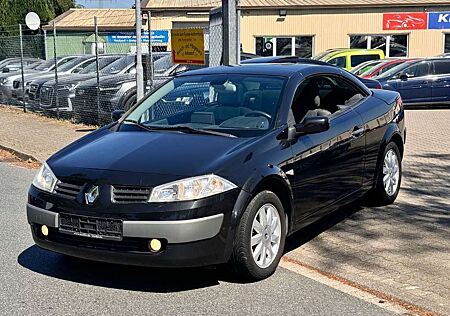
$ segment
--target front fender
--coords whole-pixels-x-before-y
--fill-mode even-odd
[[[225,252],[226,259],[230,257],[233,247],[233,243],[236,232],[242,216],[251,200],[255,195],[261,191],[272,187],[279,191],[283,190],[287,195],[289,199],[289,205],[293,206],[293,195],[291,186],[288,177],[281,168],[269,164],[266,168],[254,171],[242,187],[233,209],[230,224]],[[294,216],[288,216],[289,221],[288,228],[292,227]],[[293,213],[292,206],[289,210],[284,210],[290,215]]]

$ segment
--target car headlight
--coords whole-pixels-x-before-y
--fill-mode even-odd
[[[206,176],[201,176],[189,178],[169,183],[155,187],[152,191],[149,202],[171,202],[195,200],[222,193],[236,188],[237,186],[227,180],[215,175],[204,175]]]
[[[121,84],[114,86],[110,86],[100,87],[99,90],[101,92],[115,92],[121,89],[122,88],[122,84]]]
[[[51,192],[53,192],[55,186],[57,182],[57,178],[56,177],[52,171],[46,163],[44,163],[36,175],[32,183],[35,187],[44,191]]]
[[[0,85],[2,85],[8,82],[8,78],[0,78]]]

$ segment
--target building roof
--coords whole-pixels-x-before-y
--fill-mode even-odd
[[[99,30],[133,30],[135,27],[135,9],[70,9],[49,22],[49,24],[43,28],[48,30],[53,28],[53,22],[54,22],[57,30],[87,30],[92,31],[94,28],[94,17],[97,17],[97,22]]]
[[[446,0],[361,0],[240,0],[240,8],[283,8],[287,7],[298,8],[325,8],[350,7],[354,6],[363,7],[379,7],[402,6],[416,6],[449,5],[450,1]],[[169,10],[203,9],[210,9],[221,5],[221,0],[144,0],[142,3],[142,9]]]

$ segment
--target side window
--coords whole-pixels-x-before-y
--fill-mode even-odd
[[[429,63],[423,62],[411,66],[402,71],[401,75],[405,75],[409,78],[421,77],[429,75]]]
[[[295,120],[296,123],[300,123],[305,117],[316,116],[330,116],[341,111],[345,110],[361,101],[364,97],[355,87],[344,79],[333,76],[317,76],[306,79],[300,85],[295,93],[293,102],[291,108],[291,117],[290,121]]]
[[[400,64],[394,63],[391,64],[379,70],[377,74],[375,75],[380,75],[395,67],[399,65]]]
[[[347,67],[346,66],[346,57],[344,56],[340,57],[336,57],[331,59],[326,63],[328,63],[335,66],[343,68]]]
[[[371,55],[352,55],[351,58],[351,67],[355,67],[364,62],[372,60],[376,60],[380,59],[380,56],[378,55],[373,54]]]
[[[434,70],[436,75],[449,74],[450,74],[450,62],[444,60],[442,61],[434,61]]]

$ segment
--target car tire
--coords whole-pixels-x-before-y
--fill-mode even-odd
[[[278,265],[284,250],[286,231],[286,218],[281,201],[272,191],[262,191],[255,196],[248,205],[240,220],[239,224],[237,228],[231,257],[227,267],[237,278],[246,281],[254,281],[263,279],[268,277],[274,273]],[[272,220],[272,226],[268,225],[270,220]]]
[[[137,101],[135,93],[134,95],[130,96],[124,103],[123,110],[126,111],[127,111],[133,107],[136,103]]]
[[[401,184],[402,174],[402,158],[398,147],[394,142],[390,142],[385,148],[379,164],[376,176],[376,183],[374,188],[370,195],[370,199],[372,203],[379,206],[392,204],[398,196]]]

